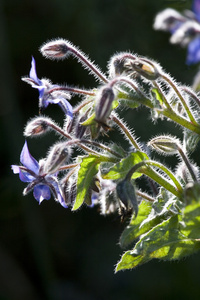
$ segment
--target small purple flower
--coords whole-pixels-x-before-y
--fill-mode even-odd
[[[19,174],[20,181],[29,183],[27,187],[24,190],[24,195],[26,195],[29,191],[33,190],[34,197],[40,204],[44,199],[49,200],[52,193],[55,198],[63,207],[68,208],[64,200],[62,195],[62,191],[60,187],[56,176],[51,174],[52,175],[45,174],[43,171],[43,161],[38,162],[30,153],[26,142],[25,141],[20,157],[20,161],[23,166],[11,165],[14,174]]]
[[[49,104],[58,104],[62,109],[67,116],[72,120],[73,116],[73,110],[71,105],[68,100],[70,100],[71,96],[68,92],[64,92],[61,87],[57,85],[53,85],[50,81],[46,79],[42,79],[40,80],[37,76],[36,67],[36,63],[34,57],[32,57],[30,73],[29,72],[29,77],[23,77],[22,80],[26,82],[32,86],[34,88],[38,89],[39,93],[39,105],[40,109],[46,108]]]

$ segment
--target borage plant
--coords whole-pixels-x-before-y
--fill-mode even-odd
[[[50,148],[46,157],[38,161],[30,154],[26,141],[22,150],[20,158],[21,165],[12,165],[13,172],[19,174],[20,180],[28,184],[24,191],[24,195],[33,190],[34,197],[40,204],[44,199],[49,200],[51,196],[64,207],[75,211],[85,204],[89,206],[99,206],[102,214],[118,213],[122,219],[131,216],[130,222],[120,237],[120,247],[132,249],[125,252],[116,266],[116,271],[133,268],[155,258],[166,260],[175,260],[191,254],[200,249],[200,194],[199,167],[189,159],[188,153],[194,151],[200,138],[200,101],[193,90],[176,82],[158,63],[145,57],[127,52],[118,53],[111,58],[108,65],[108,77],[103,73],[83,52],[67,40],[59,39],[48,42],[41,47],[41,53],[46,57],[52,59],[63,59],[72,55],[99,81],[99,85],[91,90],[80,89],[66,85],[54,85],[50,80],[38,78],[36,71],[36,64],[33,57],[29,76],[21,78],[39,91],[39,106],[40,112],[50,104],[58,104],[64,113],[64,127],[59,126],[54,120],[41,114],[28,122],[24,132],[24,137],[37,137],[53,130],[59,137],[59,141]],[[182,141],[171,134],[151,137],[147,145],[142,144],[134,134],[134,129],[129,127],[119,114],[122,108],[134,109],[140,106],[144,106],[150,109],[152,121],[159,118],[174,122],[184,132]],[[149,158],[150,148],[164,155],[174,155],[178,156],[177,166],[174,172],[159,161]],[[104,143],[104,134],[108,140],[111,128],[116,135],[112,134],[113,138],[118,135],[118,131],[130,145],[127,150],[119,145],[117,139]],[[149,178],[155,188],[146,192],[142,191],[138,179],[142,176]],[[72,107],[72,97],[77,94],[81,95],[82,99],[76,107]],[[77,148],[82,151],[81,155],[75,156]]]

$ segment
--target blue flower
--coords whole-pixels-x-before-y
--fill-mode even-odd
[[[187,47],[187,53],[186,64],[190,65],[198,63],[200,60],[200,0],[194,0],[192,6],[192,11],[187,12],[183,15],[176,11],[172,9],[166,9],[160,13],[156,16],[154,25],[154,29],[168,31],[172,34],[170,41],[173,44],[178,44],[184,47]]]
[[[57,85],[53,85],[49,80],[45,79],[39,79],[37,75],[36,68],[36,63],[34,57],[32,57],[30,73],[29,72],[29,77],[23,77],[22,80],[28,83],[34,88],[38,89],[39,93],[39,105],[40,109],[44,109],[45,108],[50,104],[58,104],[69,118],[71,121],[73,117],[73,110],[71,105],[68,100],[70,100],[71,97],[69,93],[63,91],[61,87]]]
[[[11,167],[14,173],[15,174],[19,174],[20,181],[29,183],[27,187],[26,187],[24,191],[25,196],[29,191],[33,190],[33,194],[35,199],[40,203],[45,199],[48,200],[51,198],[51,192],[55,198],[63,207],[68,208],[63,198],[62,193],[57,177],[54,175],[48,175],[43,172],[43,165],[42,161],[38,162],[30,153],[26,142],[25,141],[20,157],[20,161],[23,166],[12,165]]]

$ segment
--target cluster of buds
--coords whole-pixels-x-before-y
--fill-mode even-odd
[[[59,39],[45,43],[40,49],[41,53],[46,57],[52,59],[64,59],[72,55],[100,82],[96,89],[89,90],[63,85],[54,84],[48,79],[39,79],[37,75],[35,58],[32,58],[30,75],[21,79],[39,91],[39,112],[44,111],[51,104],[58,104],[64,114],[64,123],[62,128],[54,120],[41,114],[29,121],[24,130],[24,136],[28,138],[40,136],[52,131],[59,135],[59,142],[50,147],[47,156],[39,161],[35,160],[30,153],[26,141],[20,156],[21,166],[12,165],[13,172],[19,174],[20,180],[29,184],[24,191],[24,195],[32,190],[36,200],[40,203],[45,199],[49,200],[51,195],[65,208],[69,207],[74,210],[79,208],[84,203],[91,207],[97,204],[101,206],[101,212],[105,214],[117,211],[121,214],[130,212],[137,216],[139,203],[142,198],[148,201],[154,201],[155,192],[143,193],[137,185],[135,179],[143,175],[160,185],[177,197],[181,197],[184,186],[177,180],[174,174],[163,165],[150,159],[148,155],[142,150],[150,147],[162,154],[170,155],[178,154],[184,164],[191,179],[196,182],[198,181],[198,171],[189,160],[180,141],[171,135],[164,135],[153,138],[146,147],[140,145],[130,129],[117,113],[122,108],[134,108],[140,105],[145,106],[151,109],[153,118],[162,116],[170,119],[184,128],[185,132],[191,132],[195,135],[200,135],[200,125],[190,104],[191,99],[200,111],[198,98],[194,92],[177,84],[161,67],[156,61],[128,52],[118,53],[111,58],[108,64],[108,77],[77,47],[67,40]],[[123,149],[117,145],[117,141],[102,143],[99,138],[106,134],[108,139],[110,129],[120,131],[131,146],[127,149]],[[82,95],[82,99],[78,105],[73,107],[73,95]],[[75,156],[74,148],[82,151],[82,156]],[[159,169],[163,172],[157,172],[155,169]]]

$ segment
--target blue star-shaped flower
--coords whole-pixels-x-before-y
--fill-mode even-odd
[[[38,89],[39,93],[39,105],[40,109],[46,108],[49,104],[58,104],[62,109],[67,116],[72,120],[73,116],[73,110],[71,105],[68,100],[71,98],[70,94],[63,91],[60,87],[61,86],[51,84],[50,80],[44,79],[39,79],[37,76],[36,67],[36,63],[34,57],[32,57],[30,73],[29,72],[29,77],[23,77],[22,80],[28,83],[34,88]]]
[[[20,181],[29,183],[25,189],[23,194],[27,194],[29,191],[33,190],[33,194],[35,199],[40,203],[45,199],[48,200],[50,199],[52,193],[55,198],[63,207],[68,208],[64,200],[62,195],[62,191],[60,187],[56,175],[48,175],[43,172],[43,168],[42,161],[38,163],[38,162],[30,153],[26,142],[25,141],[20,157],[20,161],[23,166],[12,165],[11,167],[14,173],[19,175]]]

